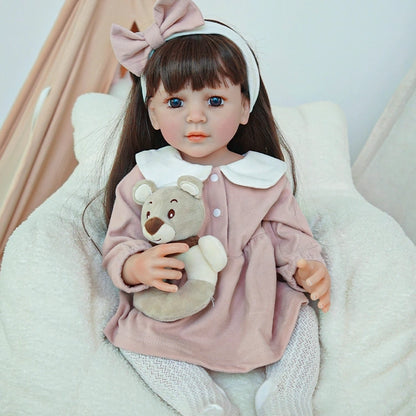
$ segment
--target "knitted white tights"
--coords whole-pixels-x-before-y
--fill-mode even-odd
[[[313,309],[309,306],[302,306],[295,328],[288,345],[281,360],[271,365],[266,368],[266,380],[260,387],[256,395],[256,408],[258,416],[312,416],[312,397],[319,376],[320,353],[317,318]]]
[[[301,308],[295,328],[284,354],[280,361],[266,367],[266,380],[260,387],[256,395],[255,403],[258,416],[312,416],[312,397],[317,381],[319,373],[319,344],[317,320],[315,313],[311,307],[305,306]],[[229,400],[224,392],[211,378],[207,371],[201,367],[183,362],[156,357],[136,354],[121,349],[122,353],[149,387],[165,401],[183,416],[239,416],[239,411]]]
[[[184,362],[132,353],[121,349],[122,353],[145,382],[153,391],[183,416],[239,416],[240,414],[237,408],[230,402],[225,393],[212,379],[206,370],[201,367]]]

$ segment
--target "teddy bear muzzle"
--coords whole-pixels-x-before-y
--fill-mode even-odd
[[[147,231],[150,235],[154,235],[161,227],[164,223],[161,219],[157,217],[153,217],[146,221],[145,226],[145,227]]]
[[[152,217],[147,220],[144,225],[145,236],[148,240],[158,244],[162,243],[166,243],[172,241],[175,236],[175,232],[173,228],[164,222],[164,221],[157,217]]]

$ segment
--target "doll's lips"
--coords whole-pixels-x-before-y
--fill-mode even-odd
[[[196,132],[191,132],[186,135],[189,141],[194,142],[198,142],[204,140],[204,139],[209,136],[206,133],[198,131],[194,131]]]

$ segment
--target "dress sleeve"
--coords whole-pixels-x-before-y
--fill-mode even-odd
[[[296,265],[299,259],[314,260],[324,263],[321,253],[321,248],[318,242],[313,238],[311,230],[305,217],[301,211],[296,200],[293,195],[287,178],[283,177],[276,186],[278,188],[279,196],[276,202],[270,209],[265,218],[264,227],[273,244],[277,269],[277,273],[293,288],[297,290],[304,291],[296,282],[294,277],[297,267]]]
[[[121,274],[124,263],[131,255],[145,250],[151,247],[150,243],[144,238],[141,229],[140,214],[141,216],[141,207],[134,202],[132,193],[133,187],[137,181],[143,178],[137,166],[130,171],[116,187],[116,197],[106,236],[103,245],[103,264],[116,287],[123,291],[128,293],[137,292],[147,288],[145,285],[129,286],[123,280]]]

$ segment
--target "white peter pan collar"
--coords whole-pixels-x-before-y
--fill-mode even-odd
[[[211,165],[202,165],[190,163],[182,159],[179,151],[169,145],[159,149],[144,151],[136,154],[136,162],[141,172],[145,178],[153,181],[157,187],[174,185],[179,177],[183,175],[189,175],[197,177],[202,181],[205,181],[211,173],[213,168]],[[286,163],[280,160],[258,152],[250,151],[241,159],[227,165],[220,166],[219,168],[229,181],[237,185],[254,188],[266,189],[276,184],[285,173],[287,168]]]

